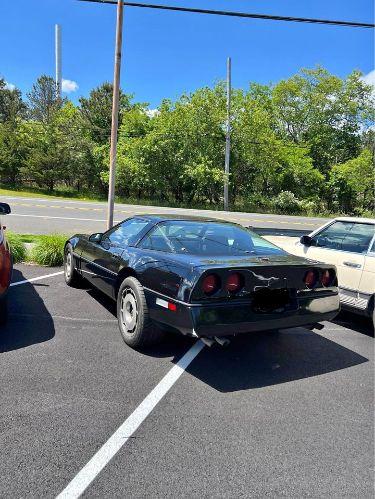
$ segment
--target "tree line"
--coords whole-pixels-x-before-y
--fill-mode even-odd
[[[375,166],[374,95],[372,87],[365,83],[357,70],[342,79],[319,67],[312,69],[304,69],[292,77],[271,85],[249,84],[248,90],[234,89],[232,100],[232,136],[230,196],[232,209],[314,214],[342,213],[360,215],[373,214],[375,210]],[[151,113],[145,103],[135,102],[133,96],[121,92],[119,114],[118,165],[116,183],[117,196],[127,199],[183,206],[221,208],[224,178],[226,95],[224,83],[218,83],[212,88],[206,87],[184,95],[175,101],[163,100],[159,108]],[[57,96],[54,80],[48,76],[40,76],[24,99],[18,88],[11,89],[0,78],[0,184],[9,187],[34,186],[52,191],[62,189],[104,197],[108,186],[109,143],[111,126],[112,84],[105,83],[91,91],[88,97],[80,97],[78,105]]]

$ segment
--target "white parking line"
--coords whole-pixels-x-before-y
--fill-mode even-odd
[[[11,287],[29,283],[32,282],[44,279],[55,276],[60,275],[64,273],[64,271],[61,271],[41,276],[33,278],[20,281],[17,281],[10,284]]]
[[[138,428],[180,377],[190,364],[206,345],[199,339],[166,375],[107,441],[57,497],[57,499],[68,499],[78,498],[109,462],[117,453]]]

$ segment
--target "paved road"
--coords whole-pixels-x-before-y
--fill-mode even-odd
[[[215,497],[372,498],[374,377],[373,340],[370,323],[355,316],[346,315],[317,333],[298,327],[276,335],[258,334],[239,337],[226,349],[205,347],[132,436],[86,490],[83,497]],[[118,333],[113,304],[98,293],[89,289],[74,290],[67,287],[59,275],[13,287],[10,291],[11,311],[9,324],[0,335],[0,497],[25,498],[56,497],[189,349],[193,341],[174,336],[161,346],[139,353],[125,346]],[[53,273],[60,270],[18,265],[14,277],[18,281]]]
[[[104,203],[94,202],[74,201],[2,196],[1,200],[9,203],[12,208],[12,214],[6,218],[6,223],[10,230],[20,233],[27,233],[38,234],[56,232],[68,234],[79,233],[93,233],[105,230],[106,207]],[[220,211],[176,209],[156,207],[116,204],[115,220],[120,221],[135,214],[148,213],[187,213],[191,215],[198,215],[211,216],[237,222],[247,226],[278,229],[295,229],[303,231],[311,231],[325,223],[328,219],[244,213],[236,212],[231,213]]]

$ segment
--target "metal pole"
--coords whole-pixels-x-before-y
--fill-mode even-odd
[[[121,59],[122,42],[123,20],[123,0],[118,0],[117,8],[116,40],[113,91],[112,118],[111,134],[110,155],[109,180],[108,201],[107,224],[107,229],[111,228],[113,225],[114,201],[115,195],[115,180],[116,170],[117,148],[118,119],[119,105],[120,81]]]
[[[61,39],[61,29],[60,25],[56,24],[55,27],[55,74],[56,94],[57,98],[62,98],[62,62]]]
[[[231,59],[232,58],[228,57],[227,62],[227,111],[226,134],[225,161],[225,166],[224,189],[224,210],[227,211],[229,210],[229,184],[230,162],[231,140],[231,82]]]

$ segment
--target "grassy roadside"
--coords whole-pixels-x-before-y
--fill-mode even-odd
[[[64,245],[69,236],[58,234],[42,235],[16,234],[11,232],[7,232],[7,239],[9,242],[14,263],[32,263],[52,267],[63,265]]]
[[[79,193],[75,191],[63,190],[58,189],[52,192],[43,189],[35,188],[18,188],[10,189],[0,184],[0,196],[23,197],[60,200],[74,200],[86,202],[99,202],[106,203],[106,196],[93,195],[90,193]],[[189,209],[222,211],[223,207],[221,203],[215,205],[208,203],[194,203],[190,204],[181,202],[166,201],[162,199],[140,199],[133,197],[127,198],[116,196],[115,201],[118,203],[130,205],[148,206]],[[248,204],[240,201],[230,208],[232,212],[256,213],[282,215],[287,215],[287,212],[272,209],[271,207],[265,208],[256,204]],[[340,214],[320,213],[314,210],[310,212],[289,213],[290,217],[297,216],[331,218]]]

